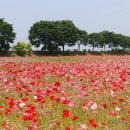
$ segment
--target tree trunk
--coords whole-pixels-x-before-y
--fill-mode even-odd
[[[92,51],[94,51],[94,47],[93,45]]]
[[[78,43],[78,49],[80,52],[80,43]]]
[[[48,50],[47,49],[47,44],[45,44],[44,47],[44,51]]]
[[[106,46],[104,44],[104,53],[106,50]]]
[[[64,43],[62,46],[63,50],[64,53]]]

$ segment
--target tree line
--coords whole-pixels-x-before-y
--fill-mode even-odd
[[[77,45],[78,47],[79,52],[81,44],[85,46],[88,45],[92,47],[92,50],[93,52],[95,48],[103,48],[104,52],[105,51],[106,47],[113,48],[116,50],[116,49],[120,47],[121,48],[124,50],[130,48],[130,37],[125,35],[120,34],[113,32],[108,31],[96,32],[89,34],[84,30],[79,29],[79,28],[74,25],[73,21],[67,20],[63,20],[59,21],[40,21],[33,24],[30,28],[28,36],[29,40],[31,44],[32,45],[38,48],[42,46],[41,51],[48,51],[50,52],[61,51],[61,47],[63,52],[65,50],[65,46],[73,46]],[[2,17],[0,20],[0,51],[6,50],[7,52],[10,48],[10,43],[13,43],[16,37],[16,33],[14,32],[12,24],[7,23]],[[18,43],[16,46],[21,44]],[[13,47],[16,48],[18,47]]]

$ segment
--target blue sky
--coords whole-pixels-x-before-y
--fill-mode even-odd
[[[73,20],[76,26],[82,29],[87,31],[88,33],[97,32],[104,30],[114,31],[115,32],[124,34],[130,36],[130,0],[0,0],[0,17],[6,19],[4,20],[12,24],[13,24],[14,30],[17,34],[17,38],[15,42],[23,41],[25,42],[29,42],[27,36],[28,38],[28,31],[33,24],[34,23],[40,20],[59,20],[68,19]]]

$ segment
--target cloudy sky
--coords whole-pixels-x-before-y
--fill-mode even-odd
[[[130,0],[0,0],[0,17],[6,19],[4,20],[12,24],[13,24],[14,30],[17,34],[17,38],[15,42],[23,41],[25,42],[29,42],[27,36],[28,38],[28,31],[33,24],[34,23],[40,20],[61,20],[66,19],[73,20],[76,26],[82,29],[87,31],[88,33],[97,32],[104,30],[115,31],[113,32],[120,33],[130,36]]]

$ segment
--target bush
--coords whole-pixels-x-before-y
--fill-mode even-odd
[[[18,55],[25,55],[26,51],[28,51],[30,53],[32,51],[31,44],[27,44],[23,42],[19,42],[15,47],[14,45],[14,50],[16,50]]]
[[[28,44],[30,43],[26,44],[26,51],[31,52],[32,52],[32,44]]]

